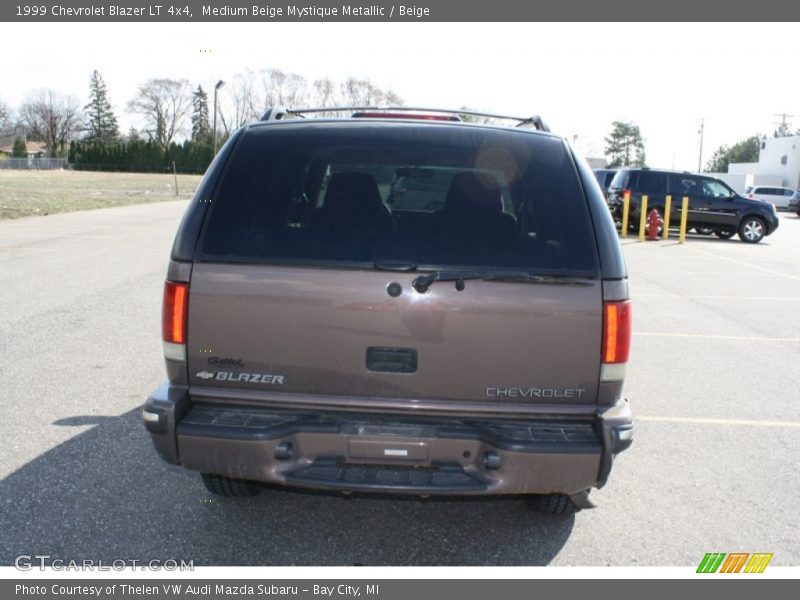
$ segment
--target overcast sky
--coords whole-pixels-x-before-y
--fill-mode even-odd
[[[349,75],[371,79],[378,85],[396,90],[408,105],[459,107],[465,105],[489,111],[524,115],[541,114],[555,132],[576,140],[577,149],[591,156],[603,155],[604,139],[613,120],[630,120],[641,127],[650,166],[697,169],[700,117],[707,118],[703,164],[719,144],[731,144],[753,133],[772,133],[778,113],[794,114],[793,129],[800,127],[800,75],[798,71],[797,27],[793,24],[431,24],[381,23],[347,24],[328,23],[178,24],[0,24],[0,34],[6,50],[0,68],[0,99],[15,108],[32,88],[51,87],[87,101],[89,73],[96,68],[103,74],[124,130],[137,123],[123,112],[139,83],[149,77],[184,77],[210,90],[218,79],[230,80],[237,71],[274,67],[313,79],[324,76],[339,80]]]

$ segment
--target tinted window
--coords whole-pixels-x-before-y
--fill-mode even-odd
[[[667,175],[663,173],[644,171],[639,171],[638,180],[636,186],[636,190],[643,194],[651,194],[666,193],[666,185]]]
[[[700,186],[697,178],[687,175],[677,175],[670,175],[670,193],[673,195],[678,197],[699,195]]]
[[[200,260],[314,263],[324,262],[370,264],[383,260],[405,260],[421,266],[520,268],[531,270],[597,274],[596,247],[587,208],[573,160],[559,139],[527,133],[472,127],[413,124],[319,122],[312,124],[284,124],[250,128],[233,151],[214,197],[200,247]]]
[[[632,171],[626,170],[621,170],[616,172],[615,176],[613,178],[609,187],[611,188],[620,189],[628,187],[629,177]]]
[[[720,181],[709,179],[701,179],[701,193],[703,196],[717,198],[729,198],[733,195],[730,189]]]

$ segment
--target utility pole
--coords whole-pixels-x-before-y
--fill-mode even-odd
[[[700,118],[700,128],[698,132],[700,137],[699,148],[698,171],[698,173],[702,173],[702,157],[703,151],[704,129],[704,118]]]
[[[787,117],[792,118],[796,115],[785,114],[787,113],[782,113],[772,115],[776,117],[781,117],[781,122],[772,122],[780,127],[776,131],[776,137],[786,137],[789,133],[789,123],[787,123]]]

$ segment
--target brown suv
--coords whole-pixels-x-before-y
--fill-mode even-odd
[[[615,228],[596,180],[586,163],[537,119],[509,119],[518,126],[473,125],[448,111],[352,109],[344,118],[314,117],[318,110],[276,110],[234,134],[211,165],[178,230],[169,265],[163,305],[163,336],[168,380],[147,399],[142,415],[158,452],[168,461],[200,472],[210,492],[231,496],[253,495],[265,483],[334,490],[443,494],[527,494],[537,510],[564,515],[589,505],[588,491],[606,482],[614,456],[632,443],[632,414],[622,393],[631,329],[626,270]]]

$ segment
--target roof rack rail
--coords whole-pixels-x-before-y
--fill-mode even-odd
[[[550,130],[539,115],[520,117],[475,111],[467,109],[444,109],[420,107],[394,106],[338,106],[335,107],[299,108],[277,107],[268,108],[262,116],[261,121],[269,121],[282,120],[288,118],[304,118],[305,114],[324,113],[349,112],[353,113],[366,111],[371,112],[376,111],[395,112],[415,112],[471,116],[505,120],[516,121],[518,127],[533,127],[538,130],[549,132]]]

